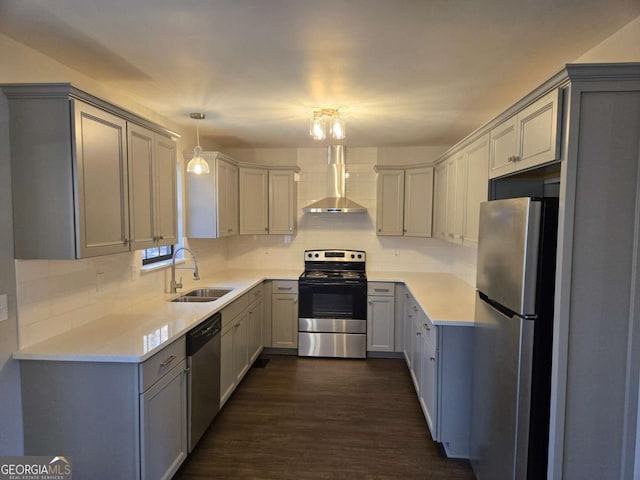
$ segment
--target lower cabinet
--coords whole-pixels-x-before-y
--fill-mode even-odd
[[[141,395],[140,404],[141,458],[141,479],[171,479],[187,456],[187,383],[186,360],[183,360],[168,374]]]
[[[393,352],[395,343],[395,286],[393,283],[381,282],[368,282],[367,332],[367,351]]]
[[[447,456],[457,458],[469,458],[469,439],[473,328],[466,326],[435,326],[407,290],[404,297],[405,302],[404,335],[404,353],[421,407],[433,439],[442,444]]]
[[[263,321],[262,306],[262,285],[259,285],[241,297],[230,304],[222,310],[221,362],[220,391],[220,406],[224,405],[262,350],[263,346],[262,339],[262,325]]]
[[[124,479],[145,480],[171,479],[187,455],[187,380],[185,340],[182,336],[142,363],[129,363],[22,360],[20,369],[23,404],[24,455],[62,454],[72,458],[74,477],[98,480]]]
[[[272,287],[271,310],[272,330],[271,334],[272,338],[271,346],[275,348],[297,348],[298,344],[298,285],[297,281],[272,281]]]

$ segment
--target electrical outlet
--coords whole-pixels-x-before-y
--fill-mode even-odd
[[[7,296],[6,294],[2,294],[1,296],[0,294],[0,321],[4,321],[8,319],[8,309]]]

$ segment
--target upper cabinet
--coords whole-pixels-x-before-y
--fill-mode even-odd
[[[560,158],[560,146],[561,136],[559,132],[561,124],[562,89],[555,89],[522,110],[493,129],[490,133],[490,165],[489,178],[493,178],[556,160]]]
[[[479,209],[480,203],[488,199],[489,136],[485,135],[477,139],[462,150],[447,158],[437,165],[435,169],[435,217],[434,224],[435,236],[455,242],[473,245],[477,243],[479,223]]]
[[[269,210],[268,200],[269,190],[269,172],[265,169],[240,167],[239,172],[239,188],[240,224],[239,228],[240,234],[249,235],[267,234],[269,230],[269,220],[268,216]]]
[[[73,259],[116,253],[174,242],[177,236],[176,203],[176,163],[175,134],[156,125],[66,84],[36,84],[26,85],[2,86],[9,102],[15,257],[25,259]]]
[[[187,236],[194,238],[213,238],[224,237],[238,234],[238,207],[239,203],[238,194],[238,166],[234,160],[218,152],[204,152],[203,156],[209,165],[210,173],[197,175],[193,174],[186,175],[187,221]]]
[[[148,248],[160,245],[169,245],[177,243],[177,214],[176,143],[145,128],[135,125],[129,125],[128,132],[129,188],[131,238],[132,248],[138,249]]]
[[[376,229],[377,235],[425,237],[430,237],[432,233],[433,184],[434,172],[432,167],[393,168],[388,169],[377,165],[376,170],[378,175],[377,184],[377,202]]]
[[[287,234],[291,235],[296,233],[297,220],[296,213],[297,197],[295,177],[296,171],[290,169],[288,170],[269,170],[269,234]]]

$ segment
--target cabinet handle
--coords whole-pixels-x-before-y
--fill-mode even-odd
[[[240,325],[240,323],[236,323],[234,326],[234,328],[238,328]]]
[[[430,356],[432,357],[429,357],[430,361],[435,361],[435,357],[434,356]]]
[[[176,355],[173,354],[168,357],[162,362],[160,364],[161,367],[164,367],[168,365],[173,362],[176,358]]]
[[[292,302],[295,304],[299,303],[298,302],[298,300],[296,299]]]
[[[431,327],[426,323],[424,323],[424,328],[428,331],[432,330],[431,329]]]
[[[230,233],[234,230],[231,229],[228,229],[227,232]]]
[[[405,293],[405,297],[408,299],[410,297],[408,293]]]
[[[292,227],[289,227],[289,228],[290,233],[293,229]]]
[[[125,246],[129,244],[129,240],[126,238],[124,238],[123,241],[123,245],[125,245]]]
[[[383,288],[374,288],[374,291],[377,292],[389,292],[389,289]]]
[[[264,230],[266,233],[268,231],[268,227],[265,227]]]
[[[286,291],[291,290],[294,288],[292,287],[278,287],[278,290],[282,290]]]
[[[403,232],[406,233],[407,231],[407,229],[403,229]]]
[[[377,231],[380,232],[383,230],[380,228],[379,227]]]
[[[408,318],[412,318],[413,316],[410,314],[407,315]]]
[[[368,304],[371,305],[372,305],[372,301],[369,301]]]
[[[422,333],[418,331],[417,333],[416,331],[416,335],[420,336],[421,334]]]
[[[414,305],[413,308],[413,309],[416,313],[418,310],[417,306]]]
[[[165,238],[163,236],[159,236],[158,239],[158,240],[162,240]]]

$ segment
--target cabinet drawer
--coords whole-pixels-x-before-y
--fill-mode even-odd
[[[186,358],[186,350],[185,337],[183,336],[166,347],[141,364],[139,366],[139,378],[140,392],[144,392],[157,381],[170,371],[182,361]]]
[[[272,282],[272,293],[291,293],[298,294],[298,281],[287,281],[277,280]]]
[[[395,284],[391,282],[368,282],[367,293],[370,297],[372,295],[377,296],[395,296]]]
[[[263,285],[261,282],[261,284],[255,287],[249,291],[248,296],[248,303],[250,304],[256,301],[257,300],[262,299],[263,295]]]
[[[247,293],[237,299],[222,310],[222,326],[225,326],[240,314],[244,310],[249,307],[249,293]]]

